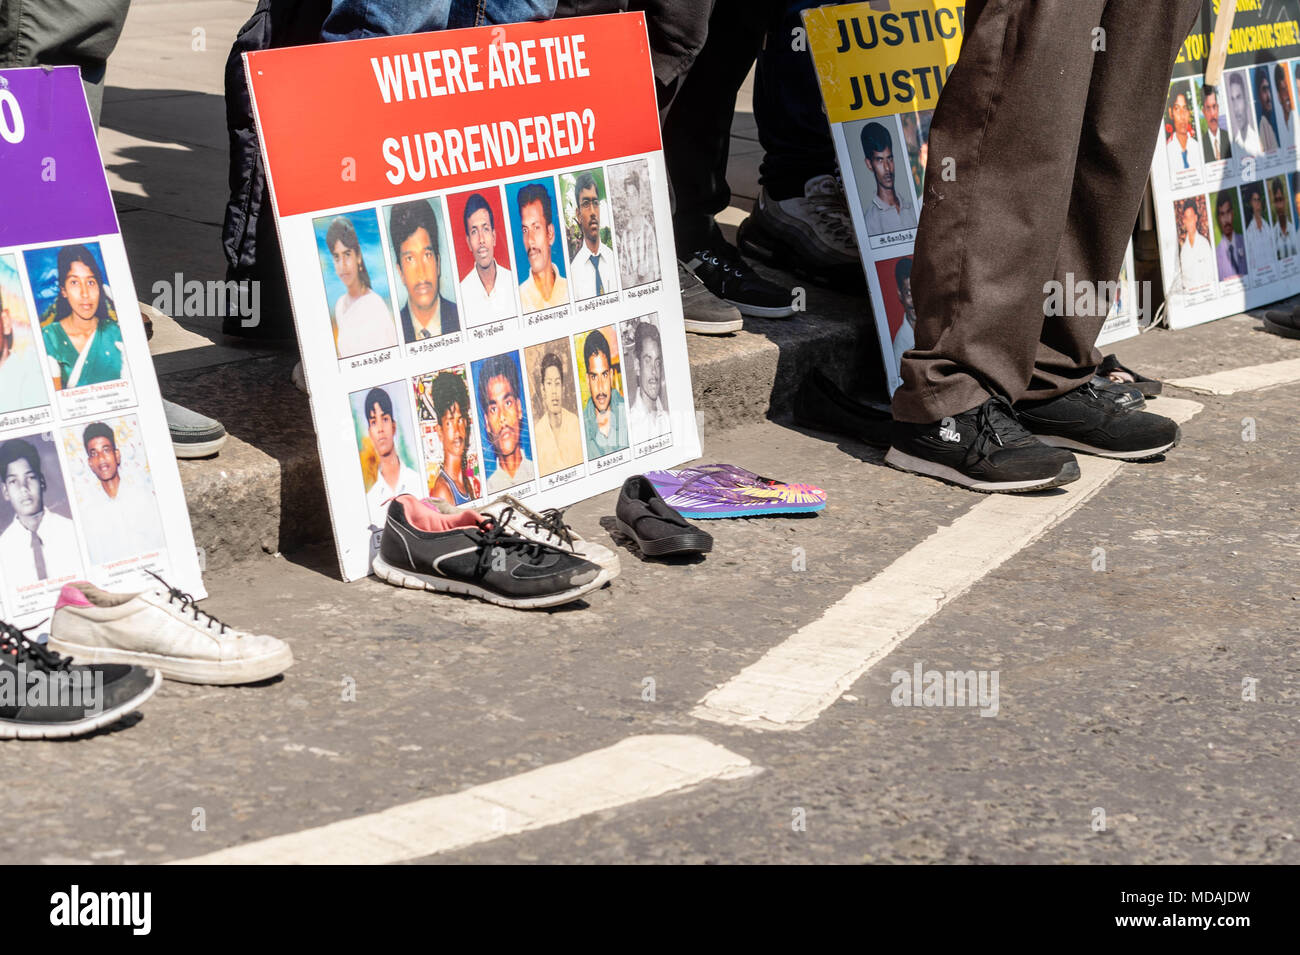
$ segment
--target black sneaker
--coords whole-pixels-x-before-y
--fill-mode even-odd
[[[1053,399],[1022,404],[1015,409],[1025,427],[1045,444],[1112,458],[1131,460],[1141,460],[1157,456],[1175,446],[1181,438],[1179,426],[1166,417],[1135,409],[1110,390],[1097,388],[1091,382]]]
[[[681,256],[681,263],[703,283],[705,287],[717,297],[735,306],[743,315],[770,318],[784,318],[794,314],[794,296],[792,290],[781,286],[760,277],[745,263],[738,250],[724,239],[716,226],[708,245]]]
[[[1080,477],[1079,465],[1068,451],[1050,447],[1037,440],[1020,424],[1009,401],[1003,397],[993,397],[978,407],[936,423],[916,424],[894,421],[891,447],[885,458],[887,463],[900,469],[940,479],[973,490],[987,492],[1025,492],[1051,488],[1073,482]]]
[[[467,510],[449,516],[409,495],[400,495],[390,503],[379,549],[373,561],[373,573],[389,583],[409,588],[468,595],[495,604],[524,610],[562,605],[602,586],[611,577],[606,570],[574,554],[509,532],[507,513],[499,520]]]
[[[117,721],[151,697],[162,681],[161,673],[140,667],[117,664],[73,665],[71,658],[62,656],[31,640],[20,629],[0,620],[0,738],[15,739],[65,738],[85,734]]]

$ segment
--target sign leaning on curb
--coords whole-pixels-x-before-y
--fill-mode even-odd
[[[0,617],[24,627],[49,616],[63,584],[84,579],[116,592],[156,587],[149,570],[201,598],[204,593],[189,517],[121,234],[77,67],[0,70],[0,179],[5,185],[0,214],[0,516]]]
[[[900,385],[899,368],[902,354],[914,345],[911,271],[916,232],[927,182],[960,174],[937,157],[929,157],[928,139],[933,112],[961,48],[966,0],[894,0],[887,4],[857,3],[808,9],[803,16],[868,285],[880,348],[891,393]],[[1111,296],[1110,314],[1100,333],[1099,346],[1139,333],[1132,244],[1120,276],[1104,290]],[[1044,289],[1046,315],[1068,315],[1078,302],[1095,303],[1098,292],[1089,282]]]
[[[1170,328],[1182,328],[1241,312],[1300,293],[1300,122],[1300,0],[1238,3],[1219,84],[1211,88],[1204,80],[1216,16],[1208,1],[1181,50],[1173,74],[1152,166],[1152,185]]]
[[[464,507],[508,491],[536,508],[561,506],[617,486],[631,473],[673,466],[699,453],[654,87],[644,16],[623,14],[288,48],[248,54],[245,60],[278,226],[342,573],[346,581],[368,574],[389,499],[404,492]]]

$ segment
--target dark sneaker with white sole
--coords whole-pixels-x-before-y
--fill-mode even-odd
[[[715,295],[679,261],[677,265],[685,330],[696,334],[709,335],[731,334],[740,331],[743,326],[743,316],[735,306],[723,301]]]
[[[0,739],[47,739],[80,736],[116,722],[150,698],[161,684],[162,674],[141,667],[116,664],[94,665],[74,665],[71,658],[61,656],[27,637],[21,630],[0,620]]]
[[[891,446],[885,457],[886,463],[903,470],[936,478],[976,491],[1012,493],[1042,490],[1073,482],[1080,477],[1079,465],[1070,452],[1045,445],[1028,432],[1020,423],[1008,399],[995,396],[978,407],[939,422],[916,424],[894,421]]]
[[[1182,437],[1178,425],[1171,419],[1135,408],[1120,395],[1089,383],[1054,399],[1020,404],[1015,410],[1024,426],[1042,442],[1055,447],[1123,460],[1143,460],[1157,456],[1174,447]]]
[[[390,503],[379,549],[373,561],[373,573],[390,584],[407,588],[468,595],[495,604],[520,609],[538,609],[566,604],[602,586],[611,578],[608,571],[572,553],[510,532],[507,513],[496,518],[467,510],[448,515],[410,495],[400,495]]]
[[[727,242],[716,225],[707,245],[679,256],[681,262],[713,295],[734,306],[745,316],[772,318],[791,317],[794,313],[794,294],[792,290],[762,278],[745,262],[736,248]]]

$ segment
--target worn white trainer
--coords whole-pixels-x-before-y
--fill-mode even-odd
[[[228,685],[254,682],[270,678],[286,670],[293,662],[291,647],[277,638],[235,630],[198,608],[193,597],[168,585],[140,593],[111,593],[84,581],[63,586],[51,620],[48,647],[58,653],[72,656],[77,664],[118,663],[156,668],[165,678],[190,683]]]
[[[501,521],[510,533],[568,551],[599,566],[606,571],[611,580],[620,573],[619,556],[611,549],[593,541],[588,540],[564,522],[562,512],[551,508],[539,514],[511,495],[502,495],[487,505],[472,509],[477,513]],[[439,499],[431,498],[423,502],[446,514],[456,514],[460,509]]]

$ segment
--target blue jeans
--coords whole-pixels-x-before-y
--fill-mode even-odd
[[[549,19],[554,16],[557,0],[333,0],[330,12],[322,29],[322,39],[328,42],[378,36],[389,36],[497,24]]]

